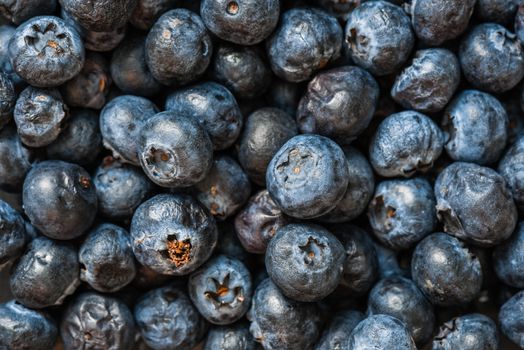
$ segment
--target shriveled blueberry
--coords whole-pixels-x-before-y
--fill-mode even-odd
[[[417,349],[409,331],[403,322],[396,318],[388,315],[379,314],[369,316],[358,324],[349,335],[345,349],[350,350],[392,349],[401,350],[415,350]]]
[[[20,192],[26,174],[31,168],[35,156],[35,152],[32,148],[27,148],[21,141],[14,126],[7,126],[0,130],[0,189],[7,191]]]
[[[494,321],[490,318],[481,314],[467,314],[462,316],[454,318],[440,326],[438,334],[434,337],[432,345],[432,350],[455,350],[453,349],[474,350],[480,349],[489,350],[495,350],[499,349],[499,337],[497,327]]]
[[[524,346],[524,291],[520,291],[503,304],[499,312],[499,325],[503,334],[520,347],[523,348]]]
[[[523,3],[518,0],[476,0],[476,14],[479,19],[483,22],[494,22],[505,25],[506,24],[511,24],[513,21],[517,12],[518,7]]]
[[[319,341],[315,346],[315,350],[343,350],[348,336],[353,330],[365,317],[361,312],[353,310],[344,310],[338,312],[331,318],[329,323],[322,333],[321,339]]]
[[[519,288],[524,288],[524,240],[524,223],[521,222],[511,237],[495,248],[493,255],[493,265],[498,278],[507,285]]]
[[[239,322],[230,326],[217,326],[213,327],[209,330],[204,350],[255,350],[256,344],[252,336],[249,331],[249,326],[245,323]]]
[[[513,198],[519,209],[524,210],[524,137],[520,136],[507,150],[500,161],[498,167],[498,171],[504,178],[512,192]]]
[[[131,15],[133,10],[136,5],[137,0],[114,0],[110,1],[102,0],[94,0],[87,2],[80,0],[59,0],[61,6],[77,21],[85,28],[92,31],[104,32],[110,31],[123,26],[127,21]]]
[[[16,101],[16,95],[14,85],[10,78],[7,74],[0,70],[0,129],[4,127],[11,119],[11,115],[14,109]]]
[[[173,8],[174,8],[177,2],[176,0],[137,0],[137,4],[132,13],[128,21],[135,27],[141,30],[149,30],[160,16],[164,13]]]
[[[20,256],[23,252],[25,244],[29,240],[27,236],[25,223],[21,215],[6,202],[0,199],[0,269],[11,263]]]

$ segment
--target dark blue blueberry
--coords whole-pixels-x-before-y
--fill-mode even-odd
[[[89,109],[74,109],[70,111],[71,116],[68,120],[65,128],[54,142],[47,146],[47,154],[50,159],[58,159],[83,165],[88,165],[93,163],[102,149],[102,138],[99,127],[99,119],[97,113]]]
[[[346,41],[351,59],[358,65],[368,70],[376,76],[391,74],[401,67],[408,59],[415,42],[415,37],[412,30],[409,18],[401,7],[395,5],[385,1],[366,1],[351,12],[348,18],[345,30]]]
[[[64,350],[87,349],[98,349],[127,350],[132,348],[135,338],[135,324],[132,313],[126,305],[121,300],[111,297],[92,292],[88,292],[79,295],[73,300],[63,314],[60,326],[60,333],[64,346]]]
[[[189,274],[200,266],[210,257],[217,242],[218,234],[214,219],[202,206],[199,202],[189,196],[160,194],[150,199],[138,207],[133,217],[130,230],[132,241],[133,250],[138,261],[142,264],[162,274],[175,275],[182,275]]]
[[[492,169],[471,163],[455,162],[444,169],[439,175],[435,184],[435,193],[437,201],[437,213],[439,220],[443,223],[445,232],[480,246],[493,246],[499,244],[508,238],[513,232],[517,224],[517,210],[510,191],[504,178]]]
[[[99,210],[101,214],[107,217],[115,219],[126,219],[132,216],[135,210],[146,198],[153,186],[149,180],[141,170],[135,167],[121,163],[109,156],[105,158],[102,163],[97,169],[93,179],[97,193]]]
[[[200,17],[196,14],[188,10],[179,8],[167,12],[160,17],[148,33],[145,46],[145,55],[147,64],[154,78],[164,85],[182,85],[194,80],[204,73],[210,62],[213,50],[211,39]]]
[[[409,331],[403,322],[396,318],[385,314],[370,315],[358,324],[349,335],[346,346],[343,350],[365,350],[384,349],[407,350],[417,350],[415,343]]]
[[[494,22],[505,25],[508,24],[512,24],[516,14],[519,6],[519,5],[523,3],[519,0],[476,0],[476,16],[483,22]]]
[[[512,192],[513,198],[519,209],[524,210],[524,137],[520,136],[513,145],[511,145],[503,156],[498,166],[498,171],[504,178]]]
[[[205,345],[204,350],[256,350],[256,344],[251,334],[250,334],[248,325],[240,322],[230,326],[218,326],[212,327],[209,331]]]
[[[173,8],[177,5],[177,0],[137,0],[137,3],[128,21],[135,27],[141,30],[149,30],[160,16],[164,13]]]
[[[16,95],[14,85],[9,76],[0,70],[0,130],[11,120],[11,116],[15,106],[16,100]]]
[[[64,10],[71,14],[74,19],[83,27],[91,31],[103,32],[107,32],[123,26],[127,21],[131,15],[136,4],[137,0],[94,0],[87,2],[83,0],[59,0],[60,4]]]
[[[14,113],[14,118],[21,141],[29,147],[40,147],[47,146],[55,140],[63,129],[66,120],[69,116],[69,110],[63,101],[60,92],[56,89],[43,89],[30,86],[21,92],[16,102]]]
[[[37,309],[57,305],[61,305],[66,297],[74,293],[80,283],[79,276],[79,266],[77,249],[72,244],[55,241],[44,237],[39,237],[32,240],[29,244],[25,252],[12,269],[9,282],[11,291],[15,299],[22,304],[28,307]]]
[[[507,285],[519,288],[524,288],[524,223],[520,223],[511,237],[495,248],[493,255],[493,266],[498,278]]]
[[[352,66],[344,66],[320,73],[308,84],[307,90],[301,100],[297,111],[296,118],[301,132],[319,134],[332,138],[340,144],[348,144],[356,139],[368,126],[374,114],[378,103],[379,93],[379,87],[373,76],[363,69]]]
[[[274,283],[281,289],[283,294],[292,299],[305,302],[319,301],[334,291],[342,279],[346,255],[343,244],[331,233],[320,226],[305,224],[290,224],[279,229],[268,244],[265,259],[266,270]]]
[[[101,224],[89,232],[85,240],[81,245],[79,249],[79,261],[81,265],[80,274],[80,279],[86,282],[94,289],[100,292],[108,293],[118,291],[128,284],[134,279],[136,272],[134,256],[131,246],[129,234],[126,230],[118,226],[111,224]]]
[[[44,161],[33,166],[25,178],[23,189],[23,207],[32,224],[44,234],[50,238],[64,240],[76,238],[82,235],[91,225],[94,220],[97,210],[97,200],[95,188],[88,173],[78,165],[61,161]]]
[[[269,105],[280,109],[290,115],[294,116],[300,100],[302,91],[301,84],[297,83],[293,83],[283,80],[274,77],[271,84],[271,88],[267,92],[265,96],[266,100]]]
[[[314,2],[327,11],[338,18],[346,21],[349,15],[356,7],[360,5],[360,3],[366,1],[358,0],[315,0]]]
[[[279,19],[280,9],[280,0],[238,0],[234,1],[226,0],[201,0],[200,12],[203,20],[207,28],[221,39],[242,45],[252,45],[261,42],[271,34],[277,25]]]
[[[299,82],[309,80],[314,73],[339,57],[343,38],[343,31],[336,18],[319,9],[313,8],[295,8],[283,13],[279,25],[267,42],[267,53],[273,72],[281,78],[291,82]]]
[[[115,98],[105,105],[100,114],[100,127],[104,146],[112,151],[114,157],[138,166],[139,164],[138,153],[138,143],[139,133],[144,122],[152,117],[158,112],[158,108],[148,99],[136,96],[124,95]]]
[[[188,296],[180,289],[173,286],[168,286],[161,288],[152,290],[144,295],[137,303],[134,310],[135,319],[142,338],[149,347],[155,350],[191,350],[202,340],[207,330],[206,323],[191,302]]]
[[[28,240],[25,223],[21,215],[6,202],[0,199],[0,269],[11,263],[21,255],[25,245]]]
[[[348,167],[346,158],[341,148],[333,141],[325,137],[317,135],[298,135],[286,142],[275,155],[268,166],[266,177],[267,188],[270,195],[284,213],[297,218],[314,218],[325,214],[334,208],[343,197],[347,189],[348,181]]]
[[[15,24],[19,24],[34,17],[44,15],[52,15],[55,11],[57,7],[57,0],[0,0],[0,17],[3,17]]]
[[[468,314],[454,318],[449,321],[444,323],[440,328],[438,334],[433,338],[432,350],[453,350],[457,349],[466,350],[476,350],[480,349],[487,350],[495,350],[499,349],[499,337],[497,327],[494,321],[490,318],[481,314]]]
[[[320,340],[315,346],[315,350],[340,350],[344,349],[348,336],[353,330],[364,318],[364,316],[361,312],[352,310],[343,310],[345,311],[340,311],[333,315],[323,332]]]
[[[380,280],[373,288],[368,297],[368,307],[367,311],[368,315],[386,314],[395,317],[403,322],[411,334],[416,343],[423,344],[429,339],[433,332],[435,324],[435,317],[432,306],[415,284],[409,279],[400,276],[396,276]]]
[[[0,305],[0,348],[7,349],[20,349],[43,350],[48,350],[53,348],[58,334],[57,326],[54,320],[45,314],[41,312],[27,308],[13,300]]]
[[[231,324],[242,318],[249,308],[253,291],[252,281],[250,272],[242,262],[236,259],[223,255],[219,255],[209,261],[197,270],[191,274],[188,283],[189,295],[195,306],[203,317],[210,322],[214,324],[223,325]]]
[[[40,16],[31,19],[18,27],[12,37],[9,44],[9,54],[12,66],[16,73],[31,85],[41,87],[52,87],[60,85],[77,75],[83,67],[85,56],[84,47],[80,36],[76,30],[60,18],[51,16]]]
[[[14,127],[10,126],[5,126],[0,132],[0,189],[13,192],[20,192],[26,174],[30,169],[35,156],[35,151],[23,145]]]
[[[233,95],[222,85],[212,82],[208,82],[202,84],[196,85],[173,92],[167,97],[165,107],[166,111],[171,111],[176,114],[188,116],[192,117],[202,125],[209,135],[213,144],[214,150],[222,150],[232,145],[240,134],[242,128],[243,120],[242,114]]]
[[[10,61],[8,48],[10,39],[15,32],[16,28],[6,24],[4,25],[0,25],[0,71],[1,71],[8,76],[16,87],[19,87],[25,84],[25,83],[18,74],[17,75],[12,66]]]
[[[390,249],[376,242],[373,242],[377,258],[378,266],[378,274],[380,278],[386,278],[397,275],[409,277],[409,272],[402,268],[399,263],[398,258],[398,252]]]
[[[260,283],[254,292],[251,308],[246,317],[251,321],[250,331],[257,342],[261,343],[264,349],[269,350],[279,350],[283,349],[296,350],[310,349],[319,337],[321,330],[321,322],[319,309],[316,303],[303,303],[292,300],[285,297],[277,286],[268,278]]]
[[[435,233],[428,236],[417,245],[413,253],[411,264],[411,273],[414,282],[431,302],[434,305],[444,306],[464,304],[473,301],[480,291],[483,278],[482,268],[478,258],[464,243],[453,237],[444,233]]]
[[[464,90],[453,99],[446,109],[441,123],[446,139],[445,148],[449,156],[454,160],[477,163],[481,165],[494,163],[499,159],[506,145],[507,140],[508,118],[506,111],[501,103],[492,95],[476,90]]]
[[[220,235],[215,252],[216,254],[220,254],[225,255],[229,257],[234,258],[246,264],[246,267],[252,261],[251,256],[243,247],[238,238],[235,232],[233,220],[227,220],[229,221],[221,222],[217,223],[217,225]]]
[[[404,111],[399,113],[393,114],[382,121],[376,130],[369,147],[369,157],[371,164],[376,172],[382,176],[389,177],[401,176],[406,177],[410,177],[418,172],[424,172],[431,168],[442,152],[444,141],[444,134],[433,120],[423,114],[413,111]]]
[[[499,314],[499,325],[503,334],[521,348],[524,348],[524,291],[520,291],[509,299],[500,309]]]
[[[165,187],[187,187],[202,181],[209,173],[213,164],[213,144],[208,134],[196,119],[190,116],[181,115],[173,111],[166,111],[157,114],[144,122],[139,134],[137,151],[142,168],[147,176],[157,185]]]

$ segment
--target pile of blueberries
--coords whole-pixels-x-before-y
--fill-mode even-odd
[[[0,306],[0,350],[92,349],[106,350],[414,350],[489,350],[524,349],[524,220],[524,170],[524,0],[0,0],[0,198],[0,269],[9,295]]]

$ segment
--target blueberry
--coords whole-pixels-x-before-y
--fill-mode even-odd
[[[28,307],[38,309],[55,305],[61,305],[66,297],[73,294],[80,282],[79,277],[79,266],[77,250],[72,244],[55,241],[44,237],[38,237],[31,241],[23,255],[12,269],[9,282],[11,291],[16,301]]]
[[[83,165],[88,165],[93,163],[102,149],[102,138],[99,127],[99,119],[97,113],[89,109],[74,109],[70,111],[70,115],[65,128],[54,142],[47,146],[47,154],[50,159],[58,159]]]
[[[279,229],[268,244],[265,259],[266,269],[273,282],[281,289],[283,294],[292,299],[305,302],[319,301],[335,290],[342,278],[344,268],[345,256],[344,248],[338,239],[330,232],[319,226],[308,224],[290,224]]]
[[[99,0],[94,0],[86,3],[82,0],[59,0],[60,4],[64,10],[71,14],[76,21],[85,28],[91,31],[106,32],[125,25],[136,5],[137,0],[115,0],[111,1]]]
[[[391,90],[391,97],[398,103],[407,109],[413,109],[425,113],[433,113],[438,112],[446,106],[457,89],[460,82],[460,64],[457,57],[450,50],[439,48],[416,51],[412,60],[409,65],[404,68],[396,78],[395,82]]]
[[[57,7],[57,0],[0,0],[0,17],[4,17],[12,23],[19,24],[34,17],[44,15],[52,15],[55,11]]]
[[[274,77],[271,84],[271,88],[267,92],[265,96],[266,100],[269,105],[282,110],[290,115],[294,116],[300,100],[301,96],[301,84],[297,83],[293,83],[283,80]]]
[[[509,238],[517,225],[517,209],[504,178],[492,169],[469,163],[455,162],[443,170],[438,177],[435,184],[435,193],[437,201],[437,214],[444,227],[444,231],[457,237],[481,246],[494,246]]]
[[[279,25],[267,42],[267,53],[273,72],[281,78],[291,82],[299,82],[309,80],[317,70],[324,68],[327,64],[339,57],[342,44],[343,32],[341,26],[334,17],[319,9],[311,8],[295,8],[283,13]]]
[[[225,255],[229,257],[234,258],[249,266],[252,261],[252,256],[244,249],[237,236],[234,227],[233,220],[230,220],[217,223],[217,226],[220,234],[220,238],[217,243],[215,253]]]
[[[132,216],[135,210],[146,198],[153,186],[149,180],[141,170],[135,167],[119,162],[108,155],[103,161],[97,169],[93,179],[97,193],[99,210],[101,214],[109,218],[116,219],[126,219]]]
[[[54,320],[44,313],[27,308],[13,300],[0,304],[0,347],[6,349],[18,349],[47,350],[53,348],[58,334],[57,326]]]
[[[251,322],[250,331],[257,342],[261,343],[264,349],[268,350],[287,349],[294,350],[309,349],[317,340],[321,331],[321,321],[317,304],[313,303],[303,303],[292,300],[285,297],[275,284],[269,279],[265,279],[257,287],[254,294],[250,310],[247,316]]]
[[[188,296],[180,289],[173,286],[168,286],[161,288],[152,290],[142,296],[135,306],[134,314],[137,325],[141,335],[146,344],[151,348],[157,350],[167,350],[171,349],[184,350],[192,350],[203,338],[207,329],[206,323],[192,304]]]
[[[280,9],[280,0],[239,0],[235,1],[225,0],[201,0],[200,13],[205,24],[208,29],[221,39],[242,45],[251,45],[256,44],[262,41],[270,35],[277,25],[279,19]]]
[[[507,285],[519,288],[524,288],[524,271],[522,263],[524,256],[522,253],[524,250],[524,224],[520,223],[511,237],[495,248],[493,255],[493,265],[498,278]]]
[[[518,8],[521,3],[519,0],[477,0],[476,7],[476,14],[479,19],[483,22],[495,22],[501,24],[511,24],[515,17]]]
[[[398,257],[399,253],[384,246],[374,241],[373,244],[376,253],[378,265],[378,274],[380,278],[386,278],[398,275],[406,277],[410,277],[408,272],[402,267],[400,265]]]
[[[7,191],[20,192],[26,174],[30,169],[35,156],[35,151],[23,145],[14,127],[10,126],[7,126],[0,130],[0,189]]]
[[[29,147],[38,147],[47,146],[55,140],[63,129],[63,125],[65,121],[69,116],[69,110],[63,101],[60,93],[57,89],[51,88],[43,89],[30,86],[21,92],[16,102],[14,113],[14,119],[22,142]]]
[[[464,90],[447,106],[441,124],[446,136],[445,148],[449,156],[455,160],[482,164],[490,164],[498,160],[505,147],[507,139],[508,117],[503,105],[492,95],[476,90]]]
[[[345,310],[336,312],[322,333],[321,338],[315,347],[315,350],[342,350],[346,342],[348,336],[353,330],[364,318],[364,316],[361,312],[353,310]]]
[[[219,255],[209,261],[197,270],[191,274],[188,283],[189,295],[195,306],[203,317],[210,322],[214,324],[223,325],[232,324],[244,316],[250,306],[253,289],[251,277],[249,271],[241,261],[223,255]]]
[[[210,62],[213,50],[211,39],[201,19],[197,14],[185,9],[176,9],[167,12],[160,17],[148,33],[145,46],[145,55],[147,64],[154,78],[164,85],[182,85],[194,80],[205,72]]]
[[[83,67],[85,56],[84,48],[81,38],[76,30],[60,18],[51,16],[38,16],[25,22],[17,28],[9,43],[9,54],[12,66],[17,74],[30,84],[39,87],[52,87],[60,85],[77,75]]]
[[[466,314],[452,319],[441,326],[438,333],[434,338],[432,348],[434,350],[452,350],[456,349],[471,350],[481,349],[490,350],[495,350],[499,349],[499,337],[496,325],[491,318],[481,314]]]
[[[167,97],[165,109],[172,112],[180,115],[191,116],[201,124],[210,136],[213,146],[215,150],[222,150],[231,146],[239,136],[242,128],[243,120],[242,114],[233,95],[222,85],[212,82],[209,82],[197,85],[175,91]]]
[[[121,300],[108,296],[92,292],[88,292],[79,295],[73,300],[63,314],[60,326],[60,334],[63,341],[65,350],[82,349],[98,349],[103,348],[117,350],[124,350],[129,349],[133,346],[135,335],[135,323],[133,319],[133,315],[129,309]]]
[[[150,29],[161,15],[171,9],[177,4],[176,0],[137,0],[137,3],[128,21],[135,27],[141,30],[145,30],[146,31]]]
[[[320,216],[332,210],[343,197],[347,189],[348,180],[348,167],[346,158],[341,148],[333,141],[325,137],[317,135],[298,135],[287,141],[275,155],[268,166],[266,177],[267,188],[271,197],[285,214],[299,218],[312,218]]]
[[[205,130],[196,119],[190,116],[181,115],[173,111],[165,111],[157,114],[153,117],[145,121],[141,128],[138,140],[138,156],[145,174],[157,185],[165,187],[187,187],[202,181],[209,173],[213,164],[213,146],[210,138]]]
[[[255,350],[256,344],[249,331],[248,325],[240,322],[230,326],[218,326],[212,327],[209,331],[205,345],[204,350]]]
[[[524,182],[521,180],[524,175],[524,137],[520,136],[506,151],[499,163],[498,168],[498,172],[503,176],[511,191],[514,200],[519,209],[524,210]]]
[[[144,122],[152,117],[158,112],[158,108],[148,99],[136,96],[124,95],[115,98],[105,105],[100,114],[100,128],[103,139],[104,146],[112,151],[114,157],[130,163],[134,165],[140,165],[137,152],[138,144],[138,136]]]
[[[23,204],[25,212],[32,224],[45,235],[51,238],[65,240],[79,237],[89,228],[94,220],[97,209],[97,200],[95,188],[88,173],[78,165],[61,161],[45,161],[35,165],[26,176],[23,188]]]
[[[0,71],[1,71],[8,76],[16,87],[22,87],[25,83],[21,78],[14,70],[12,66],[10,61],[8,48],[10,39],[15,32],[16,28],[10,25],[5,24],[0,26]]]
[[[296,116],[301,133],[311,133],[320,134],[332,138],[340,144],[348,144],[356,139],[368,126],[374,114],[378,103],[379,93],[379,86],[371,74],[361,68],[350,66],[344,66],[320,73],[310,81],[306,92],[300,101]]]
[[[516,14],[515,19],[514,27],[515,33],[521,42],[524,41],[524,4],[518,6],[518,10]]]
[[[521,348],[524,348],[524,331],[523,333],[524,325],[524,291],[520,291],[503,304],[499,311],[499,323],[502,333]]]
[[[360,3],[366,1],[358,0],[315,0],[314,2],[327,11],[333,15],[340,19],[346,20],[349,15],[356,7],[360,5]]]
[[[369,147],[369,155],[371,164],[376,172],[382,176],[389,177],[401,176],[410,177],[418,172],[424,172],[431,168],[441,153],[444,143],[444,134],[433,120],[423,114],[413,111],[404,111],[399,113],[393,114],[382,121],[376,130]]]
[[[16,260],[23,252],[27,239],[25,223],[21,215],[6,202],[0,199],[0,269]]]
[[[432,304],[441,306],[458,305],[470,302],[479,294],[481,288],[483,276],[481,265],[476,255],[462,242],[456,238],[443,233],[435,233],[428,236],[417,245],[413,253],[411,264],[411,272],[413,280],[418,287],[431,302]]]
[[[16,101],[16,95],[14,85],[9,76],[0,70],[0,130],[10,121],[12,113],[14,109]]]
[[[294,136],[298,134],[297,126],[293,118],[282,110],[275,108],[262,108],[249,115],[246,121],[238,146],[238,158],[240,163],[252,181],[261,186],[265,185],[265,177],[268,165],[272,158],[282,145]]]
[[[138,261],[142,264],[162,274],[175,275],[182,275],[189,274],[201,265],[210,257],[217,242],[218,235],[216,225],[213,218],[196,200],[189,196],[161,194],[154,197],[145,202],[138,207],[133,217],[130,230],[133,250]]]
[[[377,77],[393,73],[407,61],[414,45],[415,39],[409,18],[400,7],[385,1],[366,1],[351,12],[348,18],[345,30],[346,41],[351,59],[358,65],[368,70]]]
[[[348,337],[345,349],[350,350],[363,350],[384,349],[407,350],[415,350],[417,349],[408,329],[406,328],[405,324],[398,319],[388,315],[381,314],[369,316],[359,323],[353,330]]]

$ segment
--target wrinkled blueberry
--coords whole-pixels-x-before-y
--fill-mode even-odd
[[[475,350],[479,349],[490,350],[495,350],[499,349],[499,339],[497,327],[493,320],[486,316],[481,314],[468,314],[454,318],[440,326],[438,334],[433,338],[432,350],[452,350],[456,349],[467,350]]]

